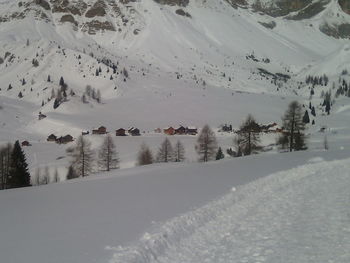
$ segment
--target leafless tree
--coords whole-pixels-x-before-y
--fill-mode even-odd
[[[110,169],[118,169],[119,167],[119,163],[118,154],[116,150],[116,147],[111,136],[108,134],[105,138],[100,148],[98,155],[99,158],[98,163],[99,167],[101,170],[110,171]]]
[[[37,185],[37,186],[41,184],[41,171],[40,167],[37,167],[35,171],[35,174],[33,179],[34,181],[33,180],[33,185]]]
[[[324,144],[324,149],[327,150],[329,149],[329,147],[327,135],[324,136],[323,146]]]
[[[183,145],[179,139],[175,145],[174,152],[174,162],[183,162],[185,159],[185,150]]]
[[[208,125],[205,125],[202,129],[200,134],[199,134],[195,148],[199,156],[199,161],[202,162],[206,162],[211,160],[215,160],[215,158],[218,146],[217,147],[217,142],[215,134]]]
[[[281,137],[285,137],[284,140],[289,142],[289,151],[306,149],[305,138],[304,133],[305,127],[305,123],[303,122],[302,107],[297,101],[292,101],[289,105],[287,110],[283,118],[282,118],[285,131]]]
[[[151,151],[148,146],[144,143],[143,143],[140,148],[139,153],[138,151],[137,163],[139,166],[151,164],[153,163],[153,155]]]
[[[40,184],[42,185],[49,184],[51,180],[50,179],[49,167],[46,166],[44,169],[44,173],[40,176]]]
[[[87,176],[93,171],[94,153],[92,149],[91,148],[91,142],[86,139],[81,135],[80,135],[76,141],[76,145],[67,149],[67,151],[68,155],[72,158],[71,163],[72,166],[76,174],[81,177]]]
[[[11,161],[11,156],[13,148],[10,142],[4,146],[0,148],[0,189],[6,189],[7,187],[9,177],[10,173]]]
[[[164,138],[166,139],[162,142],[161,146],[158,151],[156,159],[157,162],[172,162],[173,160],[173,149],[170,141],[168,138]]]
[[[241,124],[240,129],[238,133],[238,137],[235,143],[239,143],[237,148],[242,151],[244,155],[248,155],[252,154],[253,151],[259,148],[260,137],[259,135],[260,129],[259,125],[255,120],[253,116],[249,114],[244,122]]]
[[[59,174],[57,168],[55,168],[53,179],[53,182],[58,183],[56,182],[60,182],[60,179]]]

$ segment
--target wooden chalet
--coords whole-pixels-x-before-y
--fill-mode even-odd
[[[56,142],[57,138],[54,134],[52,134],[48,136],[47,141],[49,141]]]
[[[116,131],[116,136],[126,136],[126,130],[122,128],[121,128],[117,130]]]
[[[89,131],[82,131],[82,136],[89,135]]]
[[[176,131],[173,127],[169,127],[167,128],[166,128],[163,130],[164,134],[169,135],[173,135],[177,132]]]
[[[131,136],[140,136],[141,134],[140,135],[140,130],[137,128],[132,127],[132,128],[129,129],[128,132]]]
[[[221,127],[221,131],[224,132],[232,132],[232,125],[229,125],[225,124]]]
[[[31,146],[31,144],[26,140],[24,141],[22,141],[21,145],[24,146]]]
[[[175,134],[182,135],[186,134],[186,128],[184,126],[180,126],[175,130]]]
[[[199,130],[195,127],[187,127],[186,132],[186,134],[193,135],[197,135],[198,131]]]
[[[62,136],[58,138],[57,138],[56,142],[59,144],[64,144],[74,141],[73,137],[70,135],[65,135],[67,136]]]
[[[92,134],[102,135],[107,133],[106,127],[102,126],[101,125],[98,129],[94,129],[92,130]]]

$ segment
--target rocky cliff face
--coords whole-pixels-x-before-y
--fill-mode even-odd
[[[37,19],[45,20],[54,24],[70,24],[74,30],[84,32],[93,35],[99,32],[117,32],[122,33],[126,31],[137,34],[143,29],[137,25],[143,25],[142,16],[139,15],[140,10],[136,10],[136,1],[139,6],[144,0],[79,0],[14,0],[12,9],[8,12],[0,13],[0,24],[8,21],[22,19],[31,14]],[[261,15],[269,16],[272,20],[274,26],[270,26],[270,24],[262,23],[272,29],[277,23],[276,19],[301,20],[311,19],[325,10],[331,2],[339,4],[345,15],[350,14],[350,1],[346,0],[221,0],[227,2],[234,8],[241,8],[248,9]],[[323,24],[320,28],[322,32],[333,37],[341,37],[348,38],[348,28],[347,24],[342,21],[336,25]],[[155,3],[172,7],[177,7],[187,9],[194,0],[151,0]],[[183,16],[191,17],[190,13],[182,9],[178,9],[176,13]],[[201,1],[205,7],[206,0]]]
[[[339,4],[344,12],[348,14],[350,14],[350,1],[348,0],[339,0]]]
[[[133,17],[134,9],[130,6],[125,6],[134,0],[113,1],[115,0],[98,0],[94,1],[90,0],[74,0],[70,1],[66,0],[30,0],[28,1],[18,1],[9,12],[0,13],[0,23],[23,19],[29,15],[32,15],[35,19],[53,23],[54,24],[62,24],[67,23],[71,24],[74,30],[80,30],[92,34],[96,34],[96,32],[115,31],[123,32],[123,27],[126,27],[129,22]]]

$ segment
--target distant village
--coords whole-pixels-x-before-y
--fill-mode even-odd
[[[161,129],[162,128],[157,128],[153,131],[158,134],[163,134],[171,136],[176,135],[189,135],[196,136],[198,133],[198,128],[191,126],[186,127],[181,125],[175,128],[171,126]],[[54,134],[50,134],[47,138],[47,142],[54,142],[58,144],[65,144],[75,141],[72,135],[68,134],[64,136],[57,136]],[[257,132],[264,133],[282,133],[284,128],[280,128],[276,123],[272,123],[267,125],[260,125]],[[115,136],[141,136],[140,129],[133,127],[127,129],[121,128],[115,130]],[[104,135],[110,133],[105,126],[101,126],[97,128],[90,131],[81,131],[83,136],[91,134],[94,135]],[[240,131],[232,129],[232,125],[224,124],[219,127],[218,132],[231,133],[240,133]],[[31,146],[31,144],[27,141],[23,141],[21,146]]]

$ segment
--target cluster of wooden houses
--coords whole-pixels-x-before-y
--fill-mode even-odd
[[[74,141],[74,138],[70,135],[69,134],[64,136],[61,136],[59,137],[53,134],[52,134],[48,136],[47,141],[50,142],[55,142],[59,144],[64,144]]]
[[[199,130],[195,127],[193,127],[189,126],[189,127],[180,126],[176,128],[175,128],[171,126],[169,127],[163,129],[163,130],[159,128],[155,129],[155,132],[158,133],[162,133],[162,132],[167,135],[197,135],[198,131]]]
[[[141,136],[140,131],[138,128],[132,127],[128,129],[121,128],[116,130],[115,133],[116,136],[125,136],[129,135],[134,136]],[[92,130],[92,134],[95,135],[103,135],[108,133],[106,127],[104,126],[100,126],[99,128],[95,129]],[[89,134],[89,132],[82,132],[82,136],[83,135]]]
[[[195,127],[188,127],[180,126],[176,128],[172,127],[168,127],[163,129],[158,128],[154,130],[157,133],[162,133],[162,132],[167,135],[195,135],[198,133],[198,129]],[[115,131],[115,135],[118,136],[129,136],[127,135],[134,136],[141,136],[139,128],[132,127],[128,129],[121,128],[116,130]],[[98,127],[100,128],[94,129],[92,130],[92,134],[97,135],[101,135],[106,134],[108,133],[106,127],[102,126]],[[89,132],[83,132],[82,135],[90,134],[89,133]]]

